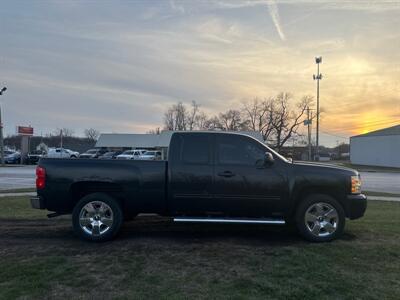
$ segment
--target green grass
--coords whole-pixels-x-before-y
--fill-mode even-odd
[[[32,209],[30,204],[29,197],[23,196],[17,197],[0,197],[0,219],[41,219],[45,218],[48,212],[44,210],[40,210]]]
[[[355,221],[347,221],[344,238],[330,243],[318,244],[308,243],[289,231],[275,227],[239,225],[174,224],[161,218],[139,219],[124,226],[118,239],[110,243],[94,244],[81,241],[73,236],[68,218],[46,220],[43,211],[27,209],[28,197],[0,199],[0,299],[31,298],[58,298],[157,299],[187,299],[191,298],[238,299],[400,299],[400,203],[371,201],[365,217]]]
[[[15,193],[32,192],[36,192],[36,188],[21,188],[19,189],[8,189],[0,190],[0,194],[9,193]]]

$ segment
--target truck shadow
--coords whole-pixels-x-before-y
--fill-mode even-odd
[[[210,241],[215,240],[222,241],[243,242],[247,244],[252,243],[274,245],[307,243],[297,232],[297,230],[292,226],[287,225],[281,226],[253,224],[221,224],[215,223],[211,224],[201,223],[175,223],[167,218],[160,218],[156,217],[152,219],[140,218],[132,222],[129,222],[124,225],[118,238],[121,239],[135,239],[150,238],[168,240],[178,242],[187,242],[191,240],[202,241]],[[344,240],[352,240],[357,237],[350,233],[345,233],[341,239]]]
[[[300,237],[296,231],[288,226],[257,225],[251,224],[220,224],[174,223],[170,218],[154,217],[138,218],[123,225],[119,234],[114,241],[103,243],[92,243],[83,241],[74,235],[69,218],[64,218],[49,220],[45,219],[35,220],[0,220],[1,226],[0,233],[0,243],[11,252],[19,252],[29,248],[32,253],[42,252],[41,248],[52,249],[56,252],[61,252],[65,251],[71,254],[77,251],[88,251],[106,249],[113,251],[119,248],[133,248],[137,247],[154,248],[175,246],[206,245],[212,246],[223,245],[226,249],[230,247],[245,246],[268,247],[295,246],[301,246],[309,243]],[[351,241],[358,238],[347,231],[340,240],[345,241]]]

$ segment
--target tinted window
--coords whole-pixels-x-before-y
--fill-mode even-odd
[[[209,144],[207,135],[196,134],[194,135],[185,135],[182,137],[181,152],[181,158],[184,163],[201,164],[207,164],[209,161]]]
[[[245,137],[240,137],[232,135],[224,135],[217,138],[217,158],[219,164],[226,164],[247,165],[252,166],[256,165],[256,162],[264,158],[266,151],[268,151],[255,141]]]

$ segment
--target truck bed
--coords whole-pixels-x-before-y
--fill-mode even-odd
[[[134,214],[135,211],[164,213],[166,209],[166,195],[167,161],[114,160],[80,159],[62,159],[46,158],[40,160],[39,165],[46,169],[46,185],[44,189],[38,190],[38,194],[43,200],[45,208],[51,211],[55,211],[61,213],[70,213],[75,205],[74,199],[79,199],[78,196],[84,193],[95,192],[101,187],[101,190],[105,190],[117,197],[124,199],[123,205],[126,212]]]

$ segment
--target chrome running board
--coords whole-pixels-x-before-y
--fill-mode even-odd
[[[237,223],[258,224],[269,224],[284,225],[286,222],[282,219],[265,218],[261,219],[255,219],[233,218],[214,218],[192,217],[175,217],[173,222],[194,222],[215,223]]]

